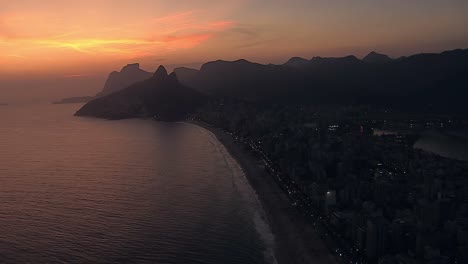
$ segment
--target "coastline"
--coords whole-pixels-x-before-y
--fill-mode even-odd
[[[209,125],[194,121],[186,123],[198,126],[211,132],[237,162],[241,167],[249,183],[256,193],[261,204],[271,230],[274,236],[274,253],[277,263],[281,264],[324,263],[340,263],[330,252],[319,236],[308,222],[291,206],[287,197],[273,179],[263,168],[260,160],[252,155],[241,143],[235,142],[231,135]]]

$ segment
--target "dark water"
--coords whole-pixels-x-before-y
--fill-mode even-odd
[[[468,131],[461,131],[463,130],[453,131],[428,130],[423,132],[420,139],[414,144],[415,148],[421,149],[438,154],[438,155],[450,158],[461,160],[468,160]]]
[[[237,164],[227,153],[223,146],[207,131],[191,125],[159,123],[149,120],[105,121],[71,116],[80,105],[45,105],[41,106],[10,106],[0,109],[0,263],[260,263],[269,262],[271,235],[261,217],[261,210],[255,196]]]
[[[420,138],[414,143],[414,148],[421,149],[425,151],[431,152],[444,157],[461,160],[468,160],[468,131],[464,130],[441,130],[431,129],[420,132]],[[397,131],[379,130],[378,129],[374,130],[374,135],[394,134],[398,133]]]

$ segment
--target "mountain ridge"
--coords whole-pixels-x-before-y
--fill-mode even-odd
[[[176,120],[188,114],[210,98],[231,98],[258,103],[303,105],[318,104],[339,104],[343,105],[362,104],[399,109],[407,109],[421,111],[437,111],[443,113],[468,112],[464,102],[468,96],[468,48],[439,53],[418,54],[385,62],[367,63],[351,55],[338,58],[330,58],[314,57],[300,68],[281,65],[265,65],[244,60],[228,61],[220,60],[204,63],[199,70],[187,68],[177,68],[169,75],[162,65],[148,79],[135,83],[121,90],[91,101],[78,111],[76,115],[84,115],[108,118],[123,118],[147,116],[158,116],[163,119]]]
[[[468,84],[468,80],[462,76],[468,76],[468,49],[459,49],[440,53],[418,54],[398,59],[391,59],[383,64],[381,59],[371,63],[360,60],[353,55],[335,58],[314,57],[300,68],[281,65],[264,65],[243,60],[228,62],[219,60],[205,63],[200,70],[180,69],[173,70],[178,74],[180,81],[191,88],[218,96],[234,97],[251,101],[299,103],[303,104],[320,103],[343,103],[350,104],[357,103],[387,105],[397,107],[431,107],[435,105],[441,110],[445,107],[462,109],[461,104],[450,105],[450,100],[458,102],[457,91],[462,96],[468,96],[468,89],[458,88]],[[439,98],[445,98],[445,102],[440,101]],[[379,58],[385,58],[376,53]],[[444,83],[449,84],[443,88]]]

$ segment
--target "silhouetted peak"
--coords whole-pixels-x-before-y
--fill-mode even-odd
[[[348,55],[348,56],[343,57],[343,59],[352,60],[359,60],[356,56],[352,55]]]
[[[160,65],[156,71],[154,75],[154,76],[157,80],[164,79],[168,77],[168,73],[164,66],[162,65]]]
[[[132,63],[134,64],[129,64],[122,68],[121,72],[130,71],[135,71],[140,70],[140,66],[139,63]]]
[[[299,57],[294,57],[290,59],[284,64],[286,66],[298,68],[303,67],[309,63],[309,61],[303,58]]]
[[[305,59],[300,57],[292,57],[292,58],[287,61],[290,62],[306,62],[309,61]]]
[[[374,63],[387,62],[392,60],[390,57],[384,54],[380,54],[374,51],[372,51],[365,57],[364,57],[362,61],[368,63]]]

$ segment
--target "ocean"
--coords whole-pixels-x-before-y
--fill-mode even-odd
[[[468,131],[464,130],[449,130],[427,129],[419,132],[419,137],[416,141],[413,146],[416,149],[424,150],[424,151],[436,154],[443,157],[460,160],[468,161]],[[394,134],[398,133],[398,131],[394,131],[375,129],[374,131],[374,135]]]
[[[74,117],[73,113],[82,105],[4,105],[0,111],[0,263],[228,263],[273,263],[271,234],[256,196],[237,163],[209,131],[193,125],[133,119],[116,121]]]
[[[422,133],[420,139],[415,143],[414,147],[420,149],[437,154],[444,157],[460,160],[468,161],[468,131],[464,130],[460,130],[444,131],[432,129],[433,130],[427,130]]]

